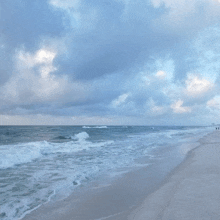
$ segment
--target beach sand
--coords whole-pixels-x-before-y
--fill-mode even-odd
[[[220,220],[220,132],[216,131],[208,135],[200,140],[200,146],[192,151],[186,161],[179,166],[169,177],[164,185],[147,197],[143,204],[130,215],[128,219],[131,220],[182,220]]]
[[[63,200],[54,202],[50,202],[44,205],[27,215],[23,220],[160,220],[158,219],[167,220],[199,220],[220,219],[220,132],[216,131],[200,139],[199,143],[190,146],[191,150],[185,160],[180,164],[175,159],[175,155],[171,156],[168,162],[167,158],[161,159],[154,165],[137,169],[122,176],[109,183],[105,181],[91,185],[89,190],[79,194],[76,192],[69,197]]]

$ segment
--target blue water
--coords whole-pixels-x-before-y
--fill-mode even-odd
[[[2,126],[0,129],[0,219],[5,220],[13,220],[22,218],[26,213],[30,212],[40,206],[40,205],[49,201],[58,194],[67,196],[79,187],[85,186],[92,181],[106,174],[111,175],[115,173],[120,168],[128,170],[141,165],[137,163],[138,159],[145,157],[146,164],[152,162],[152,158],[158,157],[158,150],[163,157],[163,149],[173,148],[177,148],[183,143],[202,136],[210,132],[213,128],[201,127],[169,127],[127,126],[20,126]],[[185,150],[184,154],[188,153]]]

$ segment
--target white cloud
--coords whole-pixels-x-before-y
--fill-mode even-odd
[[[28,68],[30,68],[37,65],[43,64],[48,65],[52,65],[53,61],[57,54],[56,52],[49,49],[41,48],[43,49],[38,50],[35,54],[31,54],[23,50],[19,51],[17,57],[20,62],[22,62],[22,65],[24,65]],[[18,64],[20,64],[19,62]]]
[[[75,29],[78,28],[82,31],[88,31],[96,27],[96,25],[98,21],[98,19],[103,19],[99,17],[99,11],[98,7],[95,7],[91,5],[87,6],[84,1],[78,0],[50,0],[50,4],[56,8],[61,9],[65,11],[68,17],[71,24]]]
[[[53,65],[53,61],[57,54],[57,53],[53,51],[48,49],[43,48],[39,50],[34,54],[33,55],[29,53],[24,51],[20,51],[18,54],[18,60],[17,64],[19,69],[23,69],[26,68],[30,69],[34,67],[38,67],[41,74],[41,77],[45,79],[45,78],[49,78],[50,73],[56,70],[57,70]]]
[[[220,30],[219,26],[214,26],[207,28],[199,34],[199,36],[194,39],[193,42],[191,50],[193,51],[190,58],[193,62],[195,62],[197,67],[195,71],[200,73],[203,77],[208,78],[210,82],[215,82],[218,77],[219,73],[220,65],[219,59],[220,61]]]
[[[159,70],[156,74],[156,77],[160,79],[165,79],[167,75],[165,71],[160,70],[160,72]]]
[[[81,0],[50,0],[49,3],[54,6],[60,8],[64,9],[77,8],[80,4]]]
[[[189,75],[186,81],[186,86],[187,94],[190,96],[199,96],[204,94],[211,90],[214,86],[214,84],[209,81],[208,80],[204,78],[200,78],[197,76],[193,75]]]
[[[166,112],[166,108],[162,106],[156,105],[155,101],[154,101],[151,97],[147,106],[147,109],[150,108],[152,114],[153,113],[155,115],[161,115],[165,113]]]
[[[171,108],[172,108],[174,113],[182,114],[183,113],[191,112],[191,108],[189,107],[183,107],[182,104],[183,106],[183,101],[181,100],[176,101],[175,103],[171,104]]]
[[[215,2],[220,3],[220,0],[212,0]]]
[[[32,54],[28,52],[22,50],[17,53],[16,62],[16,71],[10,79],[2,88],[3,99],[8,103],[25,104],[29,104],[41,102],[48,102],[59,101],[59,103],[64,103],[68,100],[69,101],[76,101],[83,100],[87,96],[90,86],[77,82],[71,82],[67,75],[58,76],[52,73],[57,70],[53,63],[57,53],[52,50],[41,48],[41,49]]]
[[[48,98],[52,96],[57,95],[57,90],[61,94],[65,88],[66,83],[64,79],[58,79],[52,74],[51,73],[57,69],[53,66],[53,61],[56,56],[56,53],[50,50],[42,48],[35,53],[33,54],[23,51],[18,52],[17,66],[20,73],[17,77],[17,81],[21,80],[26,81],[26,85],[30,88],[27,88],[33,92],[34,92],[35,96],[39,97],[41,99]],[[40,76],[33,71],[33,68],[38,68],[38,72],[40,73]],[[14,87],[16,88],[17,87],[18,90],[18,85]]]
[[[125,93],[127,94],[123,94],[121,95],[116,99],[112,101],[112,105],[113,107],[117,107],[121,105],[126,102],[126,101],[129,96],[129,94]]]
[[[173,59],[169,58],[171,57],[167,57],[163,59],[155,59],[155,66],[157,70],[156,75],[155,73],[156,77],[157,77],[161,79],[165,79],[170,81],[174,78],[173,77],[175,70],[175,65]]]
[[[213,110],[220,110],[220,96],[215,96],[215,97],[207,102],[207,107],[208,107]]]
[[[151,0],[154,7],[158,8],[159,7],[163,5],[170,10],[169,11],[168,15],[165,17],[167,21],[171,24],[175,26],[179,23],[183,21],[185,17],[186,17],[194,12],[195,12],[197,2],[199,1],[195,0]]]
[[[152,3],[155,8],[162,6],[164,3],[165,7],[166,7],[171,9],[170,13],[174,13],[174,11],[178,11],[184,13],[182,12],[186,13],[190,11],[193,11],[198,0],[151,0]]]
[[[151,0],[151,1],[153,5],[153,6],[157,8],[161,6],[162,2],[162,0]]]
[[[37,64],[39,63],[39,64],[43,63],[47,64],[51,64],[56,56],[56,53],[52,51],[44,49],[39,49],[41,50],[38,50],[34,58],[35,59]]]
[[[151,58],[154,59],[154,64],[156,71],[150,72],[153,70],[150,70],[149,66],[146,65],[146,66],[143,71],[142,71],[139,73],[143,82],[148,86],[153,83],[158,82],[158,78],[160,80],[164,80],[168,81],[166,83],[172,83],[171,80],[172,82],[174,71],[174,64],[173,60],[169,58],[170,59],[164,58],[166,59],[157,59]],[[164,83],[166,82],[162,82]]]
[[[81,0],[50,0],[49,3],[54,7],[62,10],[66,12],[66,14],[69,18],[72,26],[76,28],[76,27],[80,25],[81,21],[83,18],[83,17],[80,11]]]
[[[220,8],[218,3],[214,0],[151,0],[152,5],[157,8],[164,6],[168,9],[161,17],[155,20],[155,26],[160,30],[172,32],[182,35],[194,33],[211,24],[218,22],[220,15]],[[200,12],[202,7],[202,13]]]

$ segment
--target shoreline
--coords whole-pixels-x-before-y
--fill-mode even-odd
[[[147,219],[154,220],[176,220],[174,219],[183,220],[218,220],[220,215],[219,206],[220,208],[220,200],[219,202],[220,194],[220,163],[219,159],[220,153],[220,134],[217,130],[199,139],[200,145],[194,149],[191,150],[185,160],[170,173],[166,178],[163,184],[155,191],[150,194],[141,205],[130,214],[127,219],[130,220],[143,220]]]
[[[166,161],[168,158],[158,159],[157,163],[144,167],[135,169],[117,177],[113,180],[109,182],[105,180],[105,176],[101,182],[91,184],[89,190],[86,190],[82,193],[75,192],[67,198],[62,200],[48,203],[44,205],[23,217],[22,220],[37,220],[41,219],[48,220],[73,220],[126,220],[138,209],[147,197],[162,187],[172,173],[187,160],[192,150],[189,150],[182,160],[175,158],[175,154],[170,153],[170,150],[166,149],[168,154],[172,155],[170,159],[173,162]],[[187,144],[193,149],[198,147],[198,141],[193,141]],[[185,146],[186,150],[189,146]],[[143,161],[139,163],[144,163]]]

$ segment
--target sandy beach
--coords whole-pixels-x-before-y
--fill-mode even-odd
[[[89,191],[82,194],[78,197],[77,193],[64,200],[57,202],[51,202],[45,205],[23,218],[23,220],[118,220],[184,220],[212,220],[220,220],[220,163],[219,159],[220,153],[220,132],[216,131],[199,140],[199,143],[193,145],[185,160],[174,169],[172,167],[166,168],[169,163],[164,161],[153,167],[144,167],[135,171],[127,173],[113,182],[105,185],[100,183]],[[151,181],[148,180],[150,175]]]
[[[149,219],[152,220],[206,220],[220,220],[220,163],[219,159],[220,153],[220,133],[216,131],[200,140],[200,146],[192,151],[186,161],[179,166],[172,174],[164,185],[147,197],[144,203],[137,209],[133,213],[128,219],[139,220]]]

